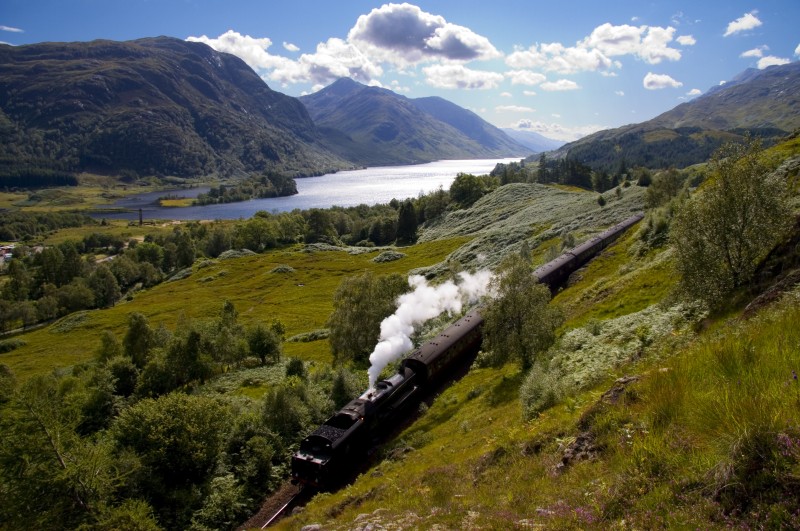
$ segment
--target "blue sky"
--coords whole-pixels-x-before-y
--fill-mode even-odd
[[[728,80],[747,68],[763,68],[800,59],[800,0],[764,1],[599,1],[437,0],[394,4],[362,1],[174,0],[2,0],[0,7],[0,41],[14,45],[48,41],[124,40],[161,35],[200,41],[243,57],[272,88],[293,96],[310,93],[343,76],[392,89],[408,97],[441,96],[474,111],[496,126],[523,128],[568,141],[597,130],[647,120]]]

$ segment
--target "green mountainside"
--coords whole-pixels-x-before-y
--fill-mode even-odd
[[[773,142],[800,127],[800,62],[768,67],[763,70],[747,70],[730,82],[714,88],[698,98],[682,104],[648,121],[598,132],[566,145],[556,151],[554,155],[575,159],[596,169],[616,171],[622,161],[629,167],[638,165],[650,168],[684,167],[704,161],[725,142],[741,139],[747,132]]]
[[[71,43],[46,43],[14,47],[0,44],[0,170],[93,171],[106,174],[173,175],[184,177],[233,176],[269,170],[292,176],[314,174],[349,166],[321,146],[319,133],[300,101],[270,89],[239,57],[217,52],[205,45],[164,37],[123,42],[101,41]]]
[[[326,133],[326,145],[343,158],[367,165],[382,165],[420,163],[444,159],[492,158],[524,155],[529,150],[513,141],[498,129],[485,122],[472,113],[440,98],[409,99],[386,89],[364,86],[352,80],[343,78],[316,93],[301,97],[314,121]]]

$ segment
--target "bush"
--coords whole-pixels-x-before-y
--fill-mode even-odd
[[[5,353],[10,352],[27,344],[24,340],[15,338],[11,339],[0,341],[0,353]]]
[[[297,358],[290,358],[286,366],[286,374],[287,378],[290,377],[295,376],[303,379],[307,378],[307,372],[303,361]]]
[[[168,282],[182,280],[189,277],[193,272],[191,267],[190,267],[179,270],[166,280]]]
[[[286,274],[295,272],[295,269],[290,266],[286,265],[279,265],[274,268],[269,272],[271,273],[275,273]]]
[[[525,419],[529,420],[536,417],[543,411],[555,405],[565,394],[564,386],[557,372],[547,370],[542,364],[536,363],[528,373],[520,389],[520,398]]]
[[[326,329],[317,329],[309,332],[298,334],[287,339],[286,342],[311,342],[326,339],[329,337],[330,330]]]
[[[404,258],[406,254],[395,251],[388,250],[381,253],[372,260],[373,262],[378,263],[384,263],[398,260]]]
[[[222,252],[218,257],[219,260],[223,260],[253,256],[257,254],[253,251],[248,249],[242,249],[236,250],[233,249]]]

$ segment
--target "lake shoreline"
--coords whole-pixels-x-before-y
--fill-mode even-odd
[[[319,176],[296,178],[298,193],[289,196],[198,206],[165,207],[159,205],[158,199],[172,193],[189,199],[207,191],[210,187],[184,188],[145,193],[129,196],[101,210],[94,210],[91,215],[98,218],[138,220],[140,208],[144,219],[175,220],[241,219],[251,218],[258,211],[276,213],[315,208],[348,207],[363,204],[371,205],[388,203],[393,199],[401,200],[441,188],[447,189],[458,173],[487,174],[499,163],[520,160],[516,158],[500,159],[448,160],[416,165],[371,167],[359,170],[344,170]]]

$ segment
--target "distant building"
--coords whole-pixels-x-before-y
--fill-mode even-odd
[[[13,252],[15,248],[15,244],[9,244],[11,245],[0,246],[0,255],[4,263],[11,260],[13,257]]]

